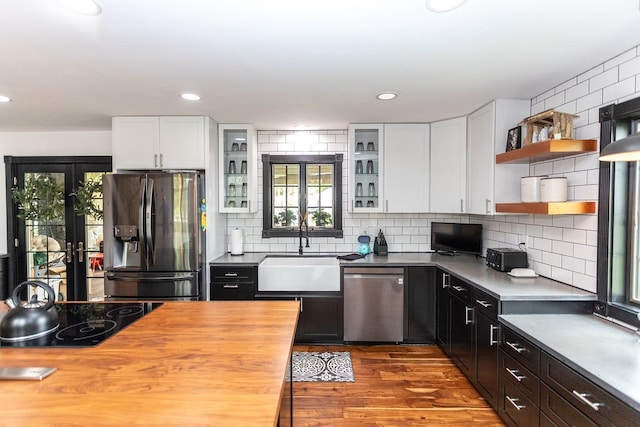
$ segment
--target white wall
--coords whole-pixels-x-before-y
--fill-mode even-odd
[[[0,154],[2,158],[0,165],[0,213],[0,253],[7,253],[7,224],[6,211],[7,201],[4,156],[110,156],[112,151],[111,144],[111,131],[93,131],[91,132],[20,132],[0,133]]]
[[[471,217],[472,222],[478,221],[484,224],[486,244],[490,247],[516,246],[518,242],[528,242],[527,252],[532,266],[539,274],[592,292],[596,291],[597,245],[597,215],[533,215],[521,216]],[[532,99],[532,114],[553,108],[559,111],[580,115],[574,122],[575,139],[600,139],[599,108],[640,96],[640,45],[588,70],[537,96]],[[598,154],[594,153],[532,164],[530,168],[530,175],[567,176],[570,200],[598,200]]]

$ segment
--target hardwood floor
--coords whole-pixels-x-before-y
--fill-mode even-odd
[[[504,426],[499,417],[442,350],[437,346],[383,345],[353,346],[317,346],[295,345],[293,351],[350,351],[356,383],[327,382],[323,383],[297,382],[293,385],[294,423],[295,427],[340,426],[429,426],[433,425],[454,426]]]

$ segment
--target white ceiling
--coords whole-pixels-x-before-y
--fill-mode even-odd
[[[305,123],[316,129],[343,129],[351,122],[423,122],[464,115],[496,97],[531,98],[639,44],[640,16],[638,0],[470,0],[461,8],[445,15],[427,12],[424,0],[98,0],[104,13],[96,17],[73,15],[51,0],[0,0],[0,94],[13,98],[13,102],[0,105],[0,131],[87,130],[111,129],[111,115],[207,115],[222,123],[253,123],[260,129],[291,129],[294,124]],[[377,102],[375,94],[385,91],[398,92],[396,101]],[[201,94],[203,100],[193,103],[178,98],[181,91]]]

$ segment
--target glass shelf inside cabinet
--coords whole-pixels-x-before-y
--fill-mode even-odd
[[[224,178],[224,199],[225,207],[234,208],[246,208],[248,201],[247,191],[248,183],[247,179],[248,175],[248,161],[247,130],[243,129],[225,129],[223,138],[224,150],[224,165],[225,169]]]
[[[379,205],[378,197],[379,181],[379,138],[378,129],[356,129],[354,132],[355,139],[354,152],[354,201],[354,208],[377,208]]]

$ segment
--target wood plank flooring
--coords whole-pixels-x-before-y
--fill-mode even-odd
[[[440,425],[445,426],[504,426],[497,414],[481,396],[455,365],[438,346],[420,346],[400,345],[334,346],[324,345],[318,346],[294,345],[294,351],[350,351],[356,383],[327,382],[323,383],[297,382],[293,384],[294,423],[295,427],[308,427],[329,426],[335,427],[352,426],[364,427],[383,426],[395,427]]]

